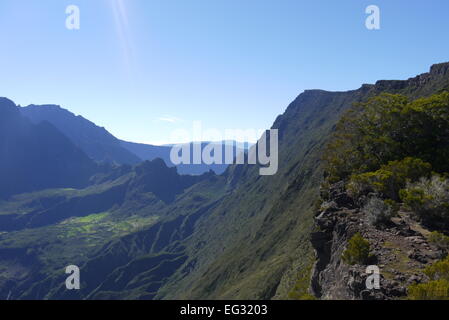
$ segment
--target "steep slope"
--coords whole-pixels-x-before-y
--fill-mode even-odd
[[[320,152],[340,112],[362,97],[362,91],[336,93],[314,90],[301,94],[288,108],[285,114],[277,119],[272,128],[279,129],[279,172],[273,176],[259,176],[258,167],[244,166],[233,167],[228,171],[229,179],[237,182],[232,194],[228,195],[201,225],[190,242],[192,261],[195,261],[195,270],[184,277],[174,278],[173,287],[168,287],[165,298],[262,299],[270,299],[277,295],[285,298],[289,289],[292,285],[288,279],[294,279],[297,272],[308,268],[314,258],[308,239],[312,224],[313,204],[318,195],[318,187],[321,179]],[[161,296],[166,293],[161,290]],[[207,242],[206,246],[199,245]]]
[[[303,278],[305,273],[310,273],[314,259],[309,240],[312,229],[312,218],[314,214],[314,201],[319,197],[319,186],[322,179],[321,159],[323,148],[338,119],[353,103],[364,100],[381,92],[400,92],[414,97],[427,95],[449,89],[449,64],[433,65],[430,72],[405,81],[380,81],[373,85],[365,85],[356,91],[343,92],[307,91],[299,96],[288,108],[284,115],[277,119],[273,127],[279,129],[280,140],[279,171],[274,177],[259,177],[255,168],[245,167],[234,167],[227,173],[239,177],[235,191],[221,202],[220,206],[211,213],[207,220],[202,222],[198,231],[190,241],[192,258],[185,263],[195,262],[196,268],[187,275],[174,279],[172,287],[167,287],[167,292],[161,291],[161,297],[170,298],[240,298],[244,299],[287,298],[289,293],[294,287],[297,280]],[[302,294],[308,293],[310,274],[304,282],[304,288],[296,288]],[[200,249],[196,250],[201,243],[208,243]]]
[[[38,124],[44,121],[48,121],[63,133],[77,146],[85,152],[88,156],[97,161],[102,161],[120,164],[136,164],[142,160],[133,153],[122,147],[120,141],[111,134],[105,129],[99,127],[90,121],[80,116],[77,116],[67,110],[63,109],[59,106],[53,105],[43,105],[41,106],[32,105],[20,108],[21,113],[35,123]]]
[[[69,187],[81,187],[86,186],[90,177],[97,169],[96,164],[92,161],[66,137],[48,122],[42,122],[38,124],[34,124],[26,118],[22,116],[17,106],[10,100],[1,97],[0,102],[0,198],[23,192],[28,192],[46,188]]]

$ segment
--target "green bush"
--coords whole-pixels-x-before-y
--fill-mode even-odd
[[[449,281],[445,280],[437,280],[435,281],[431,281],[423,284],[419,284],[411,285],[408,289],[408,298],[412,300],[449,300]]]
[[[325,169],[329,182],[332,183],[349,178],[353,174],[358,174],[377,171],[384,165],[391,161],[396,161],[409,157],[421,159],[425,162],[430,163],[436,172],[449,172],[449,118],[449,93],[443,93],[411,102],[405,96],[389,94],[383,94],[373,98],[364,103],[355,105],[339,122],[333,138],[328,145],[324,158],[327,164]],[[384,179],[389,179],[388,174]]]
[[[417,215],[424,223],[437,229],[447,230],[449,226],[449,180],[439,176],[434,176],[429,179],[424,178],[416,183],[409,183],[406,189],[400,191],[400,196],[405,205]]]
[[[370,246],[369,241],[363,238],[360,233],[356,233],[348,242],[348,245],[346,249],[342,254],[342,258],[344,262],[350,265],[359,264],[363,265],[363,264],[367,263],[370,256]]]
[[[441,250],[446,254],[449,252],[449,237],[443,234],[436,231],[433,231],[429,236],[429,242],[433,243],[434,244]]]
[[[433,264],[425,269],[424,272],[431,280],[444,280],[449,281],[449,257],[446,257],[446,258]]]
[[[351,195],[355,197],[371,192],[375,192],[385,197],[395,200],[399,200],[399,191],[405,187],[408,182],[414,182],[424,176],[428,177],[431,172],[431,165],[419,159],[408,157],[400,161],[391,161],[386,165],[382,165],[380,169],[374,172],[370,172],[352,175],[347,188]]]
[[[408,295],[409,299],[416,300],[449,300],[449,257],[447,257],[426,268],[424,272],[430,279],[428,283],[411,285],[408,289]]]

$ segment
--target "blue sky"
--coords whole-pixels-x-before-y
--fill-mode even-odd
[[[20,104],[58,104],[97,123],[121,139],[149,143],[166,143],[172,131],[181,128],[191,130],[193,121],[201,121],[204,128],[229,129],[261,129],[270,127],[277,115],[281,114],[292,100],[305,89],[345,90],[358,88],[363,83],[372,83],[379,79],[404,79],[429,70],[430,64],[449,61],[449,43],[447,39],[449,28],[449,1],[445,0],[369,0],[318,0],[310,1],[288,0],[7,0],[0,0],[0,96],[5,96]],[[365,7],[377,4],[381,13],[381,29],[373,31],[365,28]],[[65,28],[66,6],[76,4],[81,12],[81,30],[69,30]]]

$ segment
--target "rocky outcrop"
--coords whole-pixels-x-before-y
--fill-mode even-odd
[[[426,276],[420,271],[427,265],[441,258],[444,253],[426,240],[427,231],[411,218],[409,213],[399,211],[398,217],[392,219],[391,225],[381,228],[377,228],[368,224],[363,209],[356,205],[345,192],[343,183],[338,183],[330,188],[330,192],[327,201],[323,203],[315,218],[316,230],[311,235],[311,241],[315,251],[316,259],[311,281],[311,290],[314,295],[322,299],[336,299],[387,300],[404,298],[407,294],[407,287],[411,284],[426,281]],[[369,241],[371,257],[366,265],[347,265],[341,258],[349,239],[358,232]],[[376,265],[380,271],[380,289],[367,289],[366,280],[372,274],[366,272],[368,265]]]

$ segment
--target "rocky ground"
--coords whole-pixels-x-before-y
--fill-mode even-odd
[[[407,287],[412,284],[419,283],[427,280],[422,271],[425,267],[442,258],[444,253],[427,241],[430,232],[413,219],[410,213],[400,210],[397,217],[393,218],[390,225],[379,228],[368,224],[365,214],[345,192],[343,184],[339,183],[331,187],[328,199],[321,207],[315,219],[317,230],[312,233],[311,239],[316,255],[317,260],[314,267],[311,282],[311,290],[314,295],[322,299],[372,299],[377,300],[404,299],[407,295]],[[367,289],[365,283],[368,276],[366,269],[367,265],[348,265],[343,262],[341,257],[349,239],[358,232],[369,241],[371,257],[368,265],[378,265],[380,272],[380,289]]]

